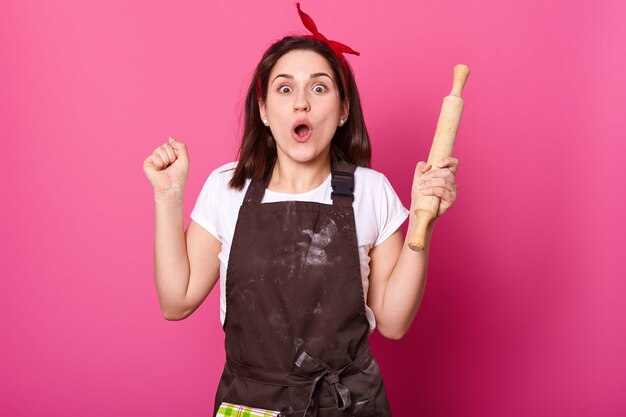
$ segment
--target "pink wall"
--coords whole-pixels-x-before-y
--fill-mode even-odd
[[[610,0],[587,2],[495,1],[382,2],[346,1],[303,1],[302,8],[314,17],[321,31],[361,52],[361,57],[349,56],[357,77],[374,148],[374,167],[387,175],[407,205],[414,163],[427,157],[442,99],[450,90],[453,64],[466,63],[473,70],[465,91],[466,106],[454,153],[460,159],[458,203],[440,220],[434,234],[426,296],[409,335],[397,343],[375,334],[371,340],[382,368],[395,416],[626,416],[626,288],[623,250],[625,246],[624,146],[626,37],[624,1]],[[144,159],[171,134],[188,145],[192,163],[185,203],[185,222],[208,172],[235,157],[239,113],[246,84],[265,47],[286,33],[305,33],[292,1],[88,1],[39,2],[10,0],[0,3],[0,121],[3,149],[0,308],[0,416],[209,416],[224,357],[216,289],[198,311],[185,321],[167,322],[161,317],[153,277],[154,208],[152,191],[141,166]]]

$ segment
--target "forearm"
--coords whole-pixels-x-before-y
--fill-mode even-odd
[[[183,200],[181,195],[165,195],[155,194],[156,226],[155,224],[154,263],[156,284],[161,310],[165,318],[172,319],[183,317],[185,309],[185,301],[189,280],[190,270],[185,238],[183,215]]]
[[[424,250],[419,252],[412,250],[407,246],[416,224],[416,215],[411,211],[408,230],[397,262],[390,276],[385,289],[382,308],[382,316],[380,321],[382,326],[381,333],[390,338],[399,339],[407,332],[416,314],[424,294],[427,274],[430,243],[435,222],[432,223],[427,231]]]

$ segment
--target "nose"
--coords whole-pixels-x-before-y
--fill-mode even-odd
[[[300,92],[300,93],[296,95],[296,97],[294,105],[294,111],[301,111],[299,110],[309,111],[310,109],[310,105],[308,100],[306,96],[306,92]]]

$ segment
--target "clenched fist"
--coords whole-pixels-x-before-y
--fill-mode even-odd
[[[151,155],[146,158],[143,164],[143,168],[145,173],[153,187],[155,195],[169,194],[182,198],[187,180],[189,171],[189,159],[186,147],[184,143],[177,141],[170,137],[167,142],[155,149]]]

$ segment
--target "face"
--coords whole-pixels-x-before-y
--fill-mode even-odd
[[[266,102],[259,101],[259,108],[262,119],[267,119],[269,127],[276,142],[279,161],[286,157],[296,162],[305,163],[328,159],[331,140],[340,124],[340,119],[347,120],[349,106],[347,100],[341,105],[337,84],[331,67],[324,57],[315,52],[307,50],[295,50],[287,53],[278,60],[270,74]],[[309,129],[297,126],[301,124],[308,125]]]

